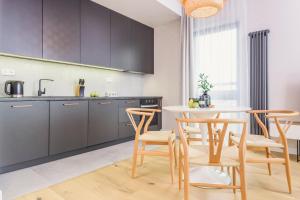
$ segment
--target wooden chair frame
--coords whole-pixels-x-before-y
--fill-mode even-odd
[[[247,122],[243,120],[215,119],[188,119],[184,118],[182,119],[177,119],[177,123],[179,131],[180,138],[179,151],[179,159],[178,163],[179,173],[179,190],[181,190],[182,184],[182,178],[184,178],[184,200],[189,200],[189,185],[200,187],[216,188],[227,189],[232,189],[235,194],[236,189],[240,189],[242,198],[242,200],[246,200],[247,198],[246,188],[245,167],[245,159],[246,147],[245,143],[246,139],[246,132]],[[206,123],[208,127],[208,134],[209,152],[208,163],[217,166],[222,166],[221,161],[223,145],[224,145],[224,139],[227,132],[228,125],[233,124],[237,124],[242,125],[242,135],[239,145],[238,143],[239,155],[239,166],[232,166],[232,176],[233,180],[232,185],[219,184],[197,183],[190,183],[189,178],[190,163],[189,158],[189,147],[187,139],[184,131],[182,125],[186,123]],[[213,130],[213,126],[217,124],[218,125],[222,124],[223,126],[221,130],[219,139],[216,144]],[[236,185],[236,172],[240,173],[240,186]]]
[[[195,138],[187,137],[187,141],[189,145],[192,142],[200,142],[204,140],[201,138]],[[217,129],[217,124],[214,124],[214,129],[216,129],[217,131],[215,132],[214,136],[216,139],[215,138],[215,143],[217,143],[220,132]],[[185,119],[189,119],[188,114],[186,112],[182,112],[182,117]],[[217,113],[216,117],[214,118],[219,119],[220,119],[221,113]],[[186,126],[189,126],[189,123],[186,123]],[[199,136],[200,135],[203,133],[199,132]],[[187,131],[186,131],[187,133],[189,132]],[[195,134],[197,133],[192,133]],[[189,135],[190,137],[190,134]]]
[[[138,108],[127,108],[126,111],[134,128],[135,132],[135,136],[133,156],[132,169],[132,178],[136,177],[137,163],[137,159],[139,154],[141,157],[141,165],[143,165],[145,155],[156,156],[169,157],[169,165],[172,184],[174,181],[174,168],[177,164],[176,153],[176,140],[174,140],[169,135],[168,141],[164,142],[160,141],[143,141],[141,150],[139,147],[139,139],[142,134],[147,134],[149,126],[156,112],[162,112],[158,109]],[[146,150],[146,145],[163,145],[168,146],[168,152],[159,151],[153,150]],[[141,119],[139,123],[135,120],[134,116],[139,116]],[[175,134],[174,129],[171,133]]]
[[[283,158],[276,158],[271,154],[271,150],[269,146],[263,147],[266,154],[266,158],[247,158],[246,163],[267,163],[269,175],[272,175],[271,168],[271,163],[284,164],[285,168],[287,179],[289,193],[293,192],[292,191],[291,176],[290,161],[289,157],[288,144],[286,134],[289,129],[293,123],[293,119],[292,118],[299,115],[299,113],[294,111],[288,110],[252,110],[247,112],[253,115],[262,131],[265,138],[270,139],[270,135],[266,126],[262,121],[258,115],[263,114],[266,118],[275,122],[276,127],[279,134],[279,139],[274,141],[277,143],[282,144],[283,148]],[[285,122],[283,125],[281,122],[283,119]],[[252,147],[250,145],[246,147]],[[254,148],[257,149],[257,147]]]

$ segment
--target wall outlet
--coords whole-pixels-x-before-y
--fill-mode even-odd
[[[112,94],[109,96],[113,97],[117,97],[118,95],[118,93],[114,91],[110,93]]]
[[[5,69],[1,69],[1,75],[6,76],[15,76],[15,70],[14,69],[4,68]]]
[[[106,91],[105,94],[106,97],[117,97],[118,95],[118,93],[113,91]]]
[[[109,83],[113,82],[113,79],[109,77],[104,80]]]

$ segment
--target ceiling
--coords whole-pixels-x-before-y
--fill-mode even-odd
[[[113,10],[133,19],[154,28],[155,27],[162,25],[174,20],[178,19],[180,16],[180,7],[179,0],[91,0],[93,1],[112,10]]]

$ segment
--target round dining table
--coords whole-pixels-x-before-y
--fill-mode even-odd
[[[200,118],[204,119],[213,118],[219,113],[223,114],[224,113],[230,114],[239,113],[244,113],[252,109],[250,107],[234,106],[216,106],[209,108],[190,108],[187,106],[167,106],[162,108],[163,111],[170,112],[174,114],[174,119],[182,117],[182,113],[188,113],[190,118]],[[229,185],[231,183],[231,179],[227,172],[221,170],[215,167],[209,167],[199,167],[190,169],[190,182],[201,182],[215,184],[225,184]],[[207,138],[207,124],[199,124],[200,133],[202,134],[203,142]],[[205,142],[201,145],[207,145],[207,142]]]

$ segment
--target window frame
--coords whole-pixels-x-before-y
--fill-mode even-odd
[[[233,22],[235,23],[230,23],[214,26],[208,27],[204,29],[194,29],[193,34],[192,32],[193,38],[193,39],[202,35],[207,35],[213,33],[217,33],[228,30],[232,29],[236,29],[236,61],[237,65],[236,72],[236,89],[237,91],[236,98],[224,100],[226,101],[235,100],[238,105],[241,103],[241,98],[240,96],[241,92],[241,88],[240,84],[239,84],[241,80],[241,75],[240,77],[241,70],[240,68],[241,62],[239,54],[240,54],[240,23],[238,22]]]

